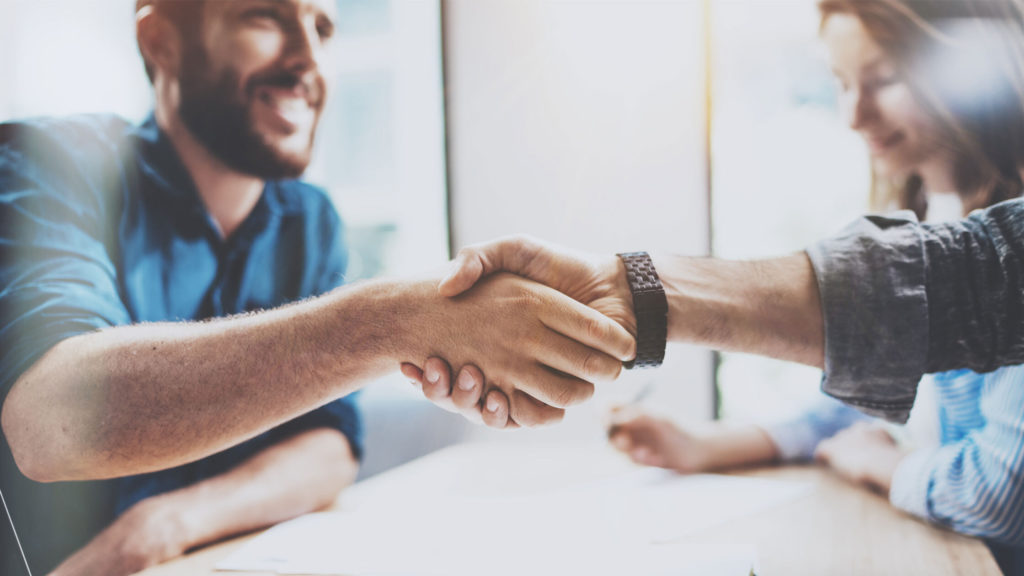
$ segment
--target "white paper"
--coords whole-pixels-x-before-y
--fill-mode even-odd
[[[681,476],[663,470],[646,469],[546,492],[489,496],[479,490],[470,495],[436,489],[416,494],[396,493],[389,499],[380,490],[356,499],[339,512],[312,514],[278,526],[257,537],[217,566],[221,570],[274,571],[283,574],[340,574],[358,576],[436,576],[610,574],[678,575],[683,574],[730,574],[747,576],[756,554],[749,546],[721,542],[698,546],[682,539],[714,525],[795,499],[806,492],[809,484],[771,480],[711,475]]]

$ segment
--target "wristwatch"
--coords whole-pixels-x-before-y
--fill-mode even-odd
[[[645,252],[632,252],[617,254],[625,265],[628,283],[632,294],[637,330],[637,354],[635,360],[623,363],[625,368],[653,368],[661,365],[664,359],[667,336],[667,321],[668,305],[664,289],[649,254]]]

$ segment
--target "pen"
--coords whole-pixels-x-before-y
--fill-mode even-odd
[[[625,405],[634,405],[638,404],[650,396],[654,389],[654,380],[650,380],[646,382],[634,396],[631,401]]]
[[[635,406],[639,404],[644,400],[651,395],[655,387],[653,379],[644,383],[630,401],[612,410],[618,410],[624,407],[631,406]],[[607,435],[610,439],[617,432],[618,428],[616,425],[609,423],[607,431]]]

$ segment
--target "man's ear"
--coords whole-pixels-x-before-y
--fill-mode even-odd
[[[182,42],[178,29],[162,14],[155,10],[150,6],[146,6],[136,13],[136,32],[138,46],[144,60],[154,79],[158,72],[177,79],[181,66]]]

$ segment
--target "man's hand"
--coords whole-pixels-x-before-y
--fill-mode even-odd
[[[636,322],[633,310],[632,297],[626,277],[624,265],[618,257],[588,254],[553,245],[525,236],[515,236],[462,248],[453,261],[449,274],[437,287],[442,295],[452,297],[465,292],[485,277],[503,271],[527,278],[555,289],[617,321],[632,334],[636,335]]]
[[[707,470],[709,462],[709,447],[700,436],[683,429],[666,419],[656,417],[632,407],[613,409],[608,434],[610,442],[615,448],[629,456],[632,461],[638,464],[671,469],[681,473],[695,473]]]
[[[440,294],[447,297],[455,297],[467,291],[487,276],[504,271],[544,284],[601,313],[619,323],[635,337],[626,360],[635,357],[636,322],[632,306],[632,300],[623,265],[616,256],[604,257],[575,252],[523,236],[517,236],[467,247],[461,250],[453,261],[449,274],[438,286]],[[511,418],[502,417],[510,414],[508,398],[498,390],[490,390],[482,400],[468,402],[471,396],[459,392],[458,383],[462,375],[455,379],[455,387],[450,386],[451,376],[446,359],[432,358],[422,366],[408,362],[402,364],[402,371],[415,385],[420,386],[425,396],[444,409],[460,413],[472,421],[481,421],[494,428],[516,427],[517,422],[513,414]],[[480,372],[474,367],[474,372],[462,381],[469,385],[469,379]]]
[[[404,368],[405,374],[421,382],[429,396],[436,387],[445,397],[452,394],[450,371],[432,369],[451,366],[486,380],[487,396],[482,385],[478,393],[489,399],[491,389],[501,390],[507,400],[506,414],[518,425],[533,426],[560,420],[565,408],[589,399],[593,393],[593,381],[616,379],[624,361],[635,354],[635,338],[619,324],[591,308],[549,287],[509,274],[497,274],[481,280],[474,289],[451,298],[437,296],[436,286],[430,286],[435,298],[425,298],[426,305],[410,311],[415,325],[406,325],[407,331],[417,341],[406,345],[402,349],[420,348],[419,360]],[[468,406],[481,420],[479,396],[463,394],[458,404]],[[445,398],[442,403],[449,408],[456,406],[454,399]],[[426,363],[429,357],[445,358],[445,362]],[[488,423],[502,427],[497,418],[487,418]],[[421,361],[429,369],[424,373],[416,367]],[[449,375],[442,387],[439,371]]]
[[[866,422],[858,422],[819,444],[815,453],[815,459],[827,465],[849,481],[869,487],[884,494],[888,493],[895,470],[905,454],[897,445],[889,433],[876,425]]]
[[[508,398],[500,389],[494,388],[484,393],[485,384],[483,375],[476,366],[471,365],[463,366],[453,384],[451,370],[446,361],[432,356],[426,362],[423,369],[408,363],[402,363],[401,370],[415,387],[420,388],[423,394],[438,406],[448,411],[461,414],[473,423],[483,423],[493,428],[519,427],[516,423],[508,419],[509,409]]]
[[[126,576],[182,555],[186,550],[185,531],[175,509],[161,505],[162,500],[158,497],[142,501],[129,509],[87,545],[57,567],[51,576],[87,576],[91,575]]]

